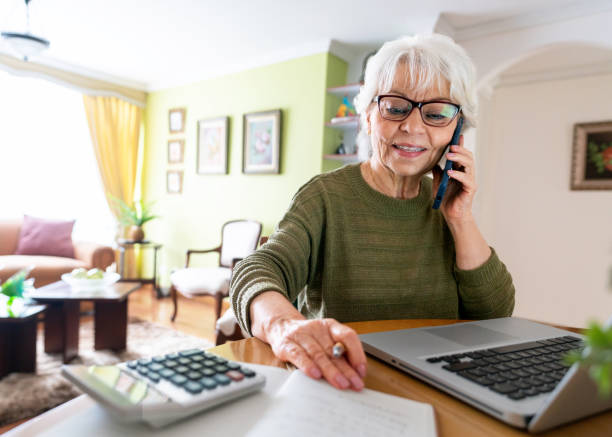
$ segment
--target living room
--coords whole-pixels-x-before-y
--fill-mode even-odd
[[[478,188],[473,211],[485,237],[511,271],[516,289],[514,316],[565,326],[586,327],[590,320],[606,321],[612,307],[612,257],[610,236],[612,171],[606,169],[593,186],[577,175],[588,154],[576,141],[576,125],[612,121],[612,28],[612,5],[607,1],[531,1],[442,1],[433,6],[391,1],[382,6],[367,1],[297,3],[268,1],[221,5],[208,2],[79,2],[72,0],[29,2],[29,25],[23,0],[7,0],[0,5],[0,31],[26,31],[50,41],[49,47],[25,61],[3,37],[0,44],[0,113],[2,117],[0,183],[6,188],[0,220],[20,220],[24,215],[55,220],[76,220],[72,238],[116,248],[118,238],[129,238],[118,226],[111,195],[130,204],[142,200],[157,217],[144,225],[145,239],[161,245],[157,253],[156,274],[161,293],[158,299],[149,291],[133,303],[164,317],[164,324],[186,332],[214,343],[215,302],[207,296],[192,302],[179,294],[178,318],[171,323],[171,272],[184,267],[187,250],[218,247],[224,223],[245,218],[262,223],[261,236],[271,236],[298,189],[315,176],[367,157],[366,150],[346,142],[344,156],[336,154],[341,143],[353,137],[328,124],[336,115],[343,98],[327,90],[361,81],[365,59],[385,42],[407,34],[434,32],[448,35],[464,48],[476,65],[480,108],[477,128],[465,132],[465,145],[475,154]],[[132,122],[132,139],[113,143],[118,155],[109,155],[102,129],[119,129],[101,123],[83,97],[119,100],[138,114],[139,122]],[[279,135],[272,165],[262,170],[248,160],[247,126],[259,113],[275,114]],[[208,123],[220,121],[225,129],[220,162],[205,162],[203,133]],[[194,266],[218,266],[218,253],[193,257]],[[150,276],[153,264],[150,252],[142,251],[141,270]],[[115,252],[114,268],[119,267],[119,252]]]

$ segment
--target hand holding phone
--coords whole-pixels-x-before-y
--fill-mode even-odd
[[[443,170],[442,178],[433,204],[433,209],[439,209],[441,205],[443,198],[447,188],[449,179],[448,170],[452,169],[453,162],[447,159],[445,166]],[[450,142],[445,149],[444,154],[446,154],[450,146],[459,144],[460,135],[463,124],[463,117],[460,117]]]

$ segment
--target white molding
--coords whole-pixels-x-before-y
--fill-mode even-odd
[[[509,87],[538,82],[547,81],[577,78],[588,76],[612,74],[612,62],[603,62],[601,63],[589,64],[542,71],[516,74],[502,74],[498,81],[492,86],[495,88]]]
[[[434,32],[441,34],[447,35],[453,39],[457,39],[456,34],[457,29],[448,21],[443,13],[440,13],[436,22],[434,26]]]
[[[86,77],[103,81],[129,88],[135,89],[141,91],[146,91],[147,87],[145,83],[123,78],[98,71],[67,63],[63,61],[52,58],[46,55],[40,55],[31,59],[32,61],[42,65],[55,68],[64,71],[81,75]],[[0,54],[15,57],[14,53],[5,49],[0,44]]]
[[[511,17],[488,21],[477,25],[460,28],[455,28],[449,23],[445,23],[450,27],[456,41],[464,41],[478,38],[497,33],[511,32],[519,29],[574,19],[582,16],[595,15],[601,12],[612,10],[612,1],[608,0],[593,0],[585,1],[583,0],[563,5],[557,8],[546,8],[523,14],[516,15]]]
[[[331,39],[322,39],[310,42],[280,50],[261,56],[247,59],[242,62],[224,66],[216,70],[209,70],[205,72],[195,72],[182,78],[175,80],[149,83],[146,91],[150,92],[155,91],[183,86],[235,73],[278,63],[315,54],[324,53],[330,51]]]
[[[329,52],[333,54],[343,60],[349,63],[353,62],[358,59],[360,53],[356,53],[355,50],[348,45],[340,42],[336,40],[332,39],[329,48]]]

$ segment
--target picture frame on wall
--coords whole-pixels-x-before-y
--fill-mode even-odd
[[[186,108],[174,108],[169,110],[169,131],[171,134],[182,133],[185,131]]]
[[[243,173],[250,174],[280,174],[281,122],[281,109],[268,111],[244,114],[243,119]]]
[[[604,122],[580,123],[574,125],[573,146],[571,177],[571,190],[612,190],[612,120]]]
[[[215,118],[198,120],[197,147],[196,174],[228,174],[228,134],[229,116]]]
[[[184,162],[184,148],[185,142],[181,139],[173,139],[168,141],[168,164],[179,164]]]
[[[183,187],[183,170],[167,170],[167,194],[181,194]]]

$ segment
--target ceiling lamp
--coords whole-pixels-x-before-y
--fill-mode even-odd
[[[49,47],[50,43],[48,40],[34,35],[30,33],[29,12],[29,4],[31,0],[25,0],[26,5],[27,33],[11,32],[2,32],[1,35],[3,39],[7,41],[8,44],[12,49],[16,53],[23,57],[26,62],[29,57],[36,55]]]

